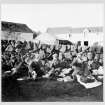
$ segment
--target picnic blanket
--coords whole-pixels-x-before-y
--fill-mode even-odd
[[[81,76],[80,75],[76,75],[77,79],[78,82],[86,88],[87,88],[87,89],[96,87],[102,85],[102,82],[100,82],[95,79],[95,81],[90,83],[85,83],[80,80]]]

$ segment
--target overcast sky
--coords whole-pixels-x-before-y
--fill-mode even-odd
[[[2,20],[5,21],[15,22],[27,24],[32,30],[37,31],[45,32],[48,27],[62,27],[66,26],[73,27],[81,27],[98,26],[103,26],[104,24],[104,5],[102,4],[97,3],[97,4],[92,3],[90,4],[85,4],[75,3],[73,4],[2,4],[1,17]]]

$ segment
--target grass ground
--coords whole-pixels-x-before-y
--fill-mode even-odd
[[[90,89],[86,89],[78,83],[76,82],[66,82],[68,83],[60,82],[51,80],[47,80],[29,81],[19,81],[3,80],[2,85],[2,101],[7,101],[11,102],[12,101],[24,101],[31,102],[29,101],[40,102],[54,102],[58,101],[69,102],[76,102],[80,101],[84,102],[86,101],[88,102],[93,101],[97,102],[103,101],[103,86],[101,86],[94,88]]]

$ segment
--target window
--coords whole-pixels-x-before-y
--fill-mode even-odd
[[[88,46],[88,41],[84,41],[84,45],[87,46]]]

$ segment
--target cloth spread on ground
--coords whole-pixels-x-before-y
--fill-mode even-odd
[[[102,82],[100,82],[95,79],[95,81],[90,83],[85,83],[80,80],[81,76],[80,75],[76,75],[77,79],[78,82],[86,88],[87,88],[87,89],[96,87],[102,85]]]

